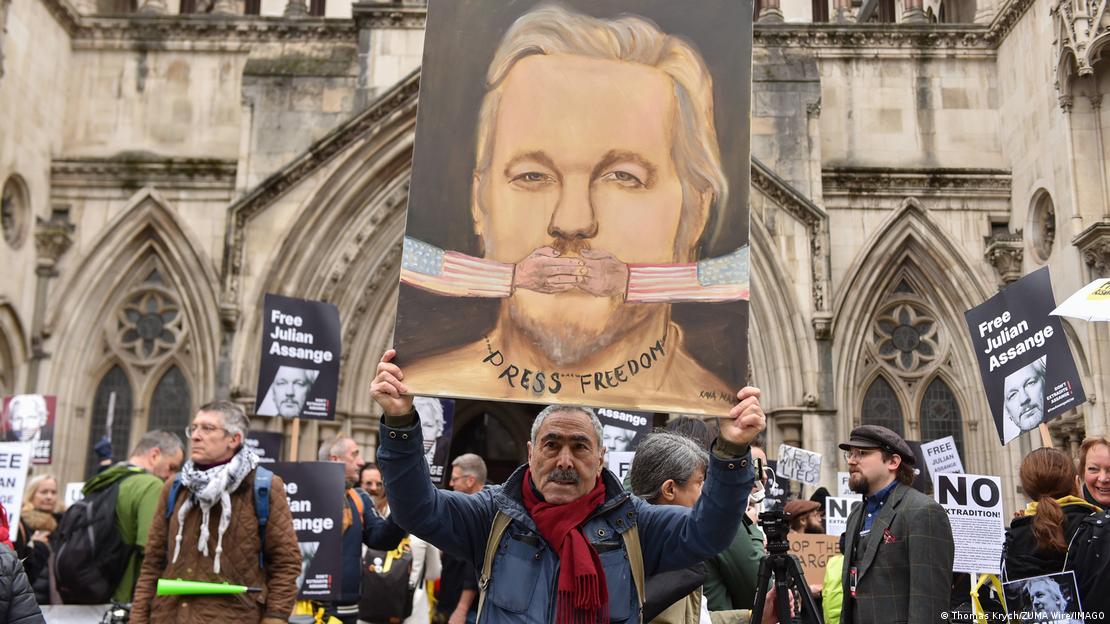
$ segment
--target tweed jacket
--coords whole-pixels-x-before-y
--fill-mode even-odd
[[[864,505],[857,506],[847,521],[843,579],[844,595],[840,624],[931,624],[944,622],[940,614],[949,609],[954,548],[951,526],[943,508],[929,497],[903,484],[898,484],[874,520],[869,533],[860,540],[858,536],[864,520]],[[851,597],[850,569],[857,566],[856,597]]]

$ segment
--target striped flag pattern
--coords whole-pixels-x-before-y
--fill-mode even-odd
[[[750,297],[750,285],[748,255],[748,246],[727,255],[694,263],[669,265],[630,264],[627,296],[626,301],[632,303],[682,302],[712,302],[746,300]]]
[[[451,251],[446,252],[434,246],[406,236],[403,245],[401,275],[401,281],[412,286],[446,296],[503,298],[511,295],[514,265],[474,257]]]

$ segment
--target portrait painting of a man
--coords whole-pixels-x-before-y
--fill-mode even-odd
[[[518,2],[504,24],[478,24],[492,14],[481,0],[430,5],[409,221],[404,243],[396,345],[410,387],[421,394],[569,403],[714,414],[727,412],[746,371],[746,318],[750,286],[747,238],[748,140],[747,119],[750,94],[751,8],[722,0],[699,4],[699,11],[682,10],[680,2]],[[469,38],[495,46],[475,56],[474,70],[484,83],[473,102],[469,154],[459,149],[445,169],[426,150],[443,150],[444,133],[461,131],[434,120],[437,98],[466,77],[463,71],[439,77],[432,73],[436,53],[445,53],[452,31],[468,23],[498,36]],[[471,167],[464,182],[467,209],[460,220],[459,202],[420,184],[459,171],[459,160]],[[723,102],[729,129],[743,132],[722,141],[718,120]],[[470,237],[444,232],[451,227],[468,230]]]

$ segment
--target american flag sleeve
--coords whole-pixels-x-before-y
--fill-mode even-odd
[[[403,283],[444,296],[504,298],[511,294],[515,265],[475,257],[451,251],[447,251],[410,237],[405,237],[403,243],[402,262],[400,279]]]
[[[747,245],[727,255],[686,264],[630,264],[626,302],[633,303],[680,302],[719,302],[749,299],[750,291],[749,264],[749,249]]]

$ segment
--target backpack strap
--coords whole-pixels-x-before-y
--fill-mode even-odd
[[[165,511],[164,519],[169,520],[174,510],[176,504],[176,500],[182,486],[180,473],[175,475],[171,488]]]
[[[259,567],[264,569],[265,553],[265,538],[270,509],[270,491],[274,473],[261,465],[257,465],[255,472],[253,492],[255,509],[258,522],[260,543],[259,558]]]
[[[486,546],[479,583],[479,597],[477,621],[480,622],[484,614],[483,607],[487,596],[493,562],[498,546],[504,533],[511,522],[511,517],[498,510],[495,514]]]
[[[624,542],[633,579],[641,612],[640,618],[642,622],[642,611],[644,603],[645,590],[644,589],[644,565],[642,552],[637,524],[632,524],[630,528],[621,535]]]

